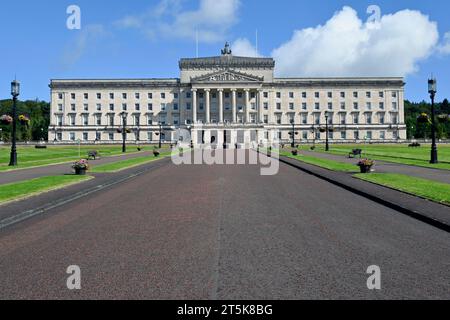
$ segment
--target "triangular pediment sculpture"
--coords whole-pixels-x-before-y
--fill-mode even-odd
[[[204,75],[191,79],[191,82],[198,82],[202,83],[207,82],[262,82],[265,78],[252,75],[242,73],[231,70],[222,71],[210,74]]]

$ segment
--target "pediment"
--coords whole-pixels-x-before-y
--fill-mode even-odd
[[[195,78],[191,78],[191,82],[202,83],[220,82],[220,83],[250,82],[261,82],[265,79],[263,77],[259,77],[252,75],[247,74],[238,72],[231,70],[225,70],[227,71],[222,71],[204,75]]]

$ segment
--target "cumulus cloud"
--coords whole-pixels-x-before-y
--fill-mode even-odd
[[[439,46],[438,48],[438,52],[442,54],[450,54],[450,32],[448,32],[444,34],[443,41]]]
[[[181,0],[163,0],[155,7],[145,13],[133,16],[131,14],[116,22],[116,26],[124,28],[135,28],[139,29],[145,34],[152,38],[160,37],[167,38],[167,37],[193,40],[198,35],[199,41],[210,43],[224,40],[230,28],[236,24],[238,20],[238,10],[240,6],[240,0],[200,0],[199,7],[195,10],[183,10]]]
[[[244,38],[239,38],[231,45],[232,49],[234,55],[238,56],[251,57],[260,57],[260,54],[258,53],[256,48],[248,39]]]
[[[429,18],[418,11],[403,10],[396,13],[382,16],[379,21],[371,22],[363,22],[358,16],[356,11],[349,7],[345,7],[323,25],[295,31],[291,39],[272,52],[272,56],[276,59],[277,65],[276,71],[278,76],[328,76],[404,76],[413,73],[417,70],[417,63],[432,54],[436,47],[439,37],[436,23],[429,20]]]

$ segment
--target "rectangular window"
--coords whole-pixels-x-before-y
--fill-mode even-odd
[[[114,126],[114,115],[109,115],[109,124],[110,126]]]
[[[101,104],[97,104],[96,109],[98,110],[96,111],[101,111],[102,109],[102,105]]]
[[[58,111],[61,112],[63,111],[63,104],[58,104]]]
[[[190,92],[186,92],[186,98],[189,99],[192,97],[192,93]]]
[[[306,131],[302,131],[302,138],[303,140],[307,140],[308,138],[308,132]]]
[[[341,102],[340,104],[340,108],[341,110],[345,110],[346,109],[346,105],[345,102]]]
[[[75,141],[75,133],[73,132],[72,131],[69,135],[70,138],[69,138],[71,141]]]
[[[380,131],[380,138],[381,140],[385,140],[385,131]]]
[[[88,104],[84,104],[84,111],[88,111],[89,109]]]
[[[294,103],[289,103],[289,108],[290,110],[294,110]]]
[[[329,99],[330,97],[330,100],[333,96],[332,92],[328,92],[327,95]]]
[[[76,124],[75,120],[76,122],[75,115],[71,115],[70,118],[70,122],[72,126],[75,126]]]
[[[354,115],[353,113],[353,124],[359,124],[359,114],[355,113]]]
[[[397,110],[397,102],[392,102],[392,108],[393,110]]]
[[[320,110],[320,103],[315,103],[315,110]]]
[[[125,103],[122,104],[122,109],[123,111],[127,111],[127,104]]]
[[[307,124],[307,114],[302,114],[302,124]]]
[[[346,123],[346,115],[345,113],[341,113],[340,117],[340,121],[341,125],[345,125]]]
[[[151,132],[147,132],[147,140],[149,141],[153,141],[153,133]]]
[[[315,123],[316,125],[320,125],[320,114],[315,114],[314,119],[315,117]]]
[[[101,99],[101,93],[97,93],[97,99]]]
[[[166,98],[166,94],[165,93],[161,93],[160,95],[161,99],[165,99]]]
[[[174,94],[174,99],[178,99],[178,93],[174,93],[173,96]]]
[[[109,95],[110,99],[114,99],[114,93],[110,93]]]
[[[109,133],[108,136],[109,136],[109,140],[112,141],[114,140],[114,133]]]
[[[379,93],[379,98],[384,98],[384,93],[385,92],[381,91]]]
[[[294,97],[294,92],[289,92],[289,98],[293,99]]]
[[[63,124],[63,118],[60,114],[59,116],[58,114],[57,119],[58,126],[62,126]]]
[[[307,92],[302,92],[302,98],[307,98]]]
[[[153,111],[153,104],[152,103],[148,103],[147,108],[148,111]]]
[[[341,131],[341,139],[346,140],[346,131]]]
[[[88,133],[87,132],[83,132],[83,139],[84,141],[88,141]]]
[[[330,101],[328,104],[328,110],[333,110],[333,105]]]
[[[263,106],[264,108],[264,110],[268,110],[269,109],[269,105],[268,102],[264,102]]]
[[[277,92],[276,94],[276,98],[280,99],[281,97],[281,92]]]
[[[135,99],[140,99],[140,94],[139,93],[135,93]]]
[[[89,97],[89,94],[88,93],[84,93],[84,98],[86,101]]]
[[[148,98],[149,100],[153,99],[153,94],[152,93],[148,93]]]
[[[380,102],[379,104],[379,108],[382,110],[384,110],[384,102]]]
[[[354,138],[355,140],[359,140],[359,131],[354,131]]]
[[[268,115],[264,115],[263,120],[264,118],[264,123],[267,124],[268,124]]]
[[[345,98],[345,92],[340,92],[340,96],[341,98]]]
[[[101,115],[97,115],[96,118],[96,123],[99,127],[101,124]]]
[[[71,99],[74,100],[76,99],[76,97],[75,93],[71,93]]]
[[[385,117],[384,113],[380,113],[379,116],[379,123],[381,124],[385,124]]]
[[[191,103],[186,103],[186,110],[191,110]]]
[[[281,103],[277,103],[276,105],[276,109],[279,110],[281,110]]]
[[[367,131],[366,136],[367,139],[370,140],[372,139],[372,131]]]
[[[161,103],[160,107],[162,112],[165,112],[166,110],[166,104],[165,103]]]
[[[178,103],[174,103],[173,105],[173,109],[174,111],[178,111],[179,107],[178,109]]]
[[[302,110],[307,110],[307,105],[304,101],[302,104]]]
[[[127,93],[123,93],[122,96],[123,99],[127,99]]]
[[[61,100],[63,99],[63,94],[62,93],[58,93],[58,99]]]
[[[135,104],[135,109],[136,111],[140,111],[140,104],[138,103]]]
[[[366,98],[371,98],[371,92],[366,92]]]
[[[281,124],[281,116],[282,115],[278,114],[276,116],[276,122],[277,124]]]
[[[96,132],[96,140],[99,141],[101,140],[101,132]]]
[[[366,109],[368,110],[372,110],[372,106],[371,102],[367,102],[366,105]]]
[[[368,113],[366,115],[366,123],[368,124],[372,124],[372,114]]]
[[[392,98],[396,98],[397,97],[397,93],[398,92],[394,91],[392,93]]]
[[[355,110],[358,110],[359,108],[359,104],[356,102],[354,102],[353,105]]]
[[[320,93],[319,92],[315,92],[315,98],[319,98],[320,97]]]
[[[114,104],[110,104],[109,106],[109,110],[112,111],[114,111],[115,107]]]
[[[263,92],[263,96],[264,98],[268,98],[268,92]]]
[[[358,92],[353,92],[353,96],[354,98],[358,98]]]

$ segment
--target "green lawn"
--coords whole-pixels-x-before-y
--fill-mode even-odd
[[[450,145],[438,145],[440,164],[434,165],[429,163],[430,157],[430,150],[431,148],[429,144],[416,148],[411,148],[404,144],[392,145],[375,145],[365,144],[343,145],[336,145],[332,144],[330,147],[330,153],[340,155],[347,156],[354,149],[358,148],[363,150],[363,156],[376,160],[398,163],[410,165],[441,169],[450,170]],[[323,144],[316,146],[316,151],[325,153]]]
[[[447,184],[400,174],[376,173],[370,174],[356,174],[355,177],[367,181],[392,188],[398,190],[417,196],[425,198],[442,204],[450,205],[450,184]]]
[[[8,184],[0,185],[0,203],[8,202],[9,201],[22,199],[28,197],[44,192],[61,188],[88,180],[93,178],[89,176],[65,175],[62,176],[52,176],[42,177],[30,180],[24,181]]]
[[[81,158],[79,154],[78,146],[74,145],[75,146],[50,146],[46,149],[35,149],[34,146],[18,146],[18,167],[12,168],[8,166],[10,154],[10,147],[2,146],[0,148],[0,171],[8,171],[8,170],[25,168],[48,165],[75,161],[87,157],[87,152],[93,150],[97,150],[103,158],[104,157],[118,155],[122,154],[122,148],[118,145],[111,146],[109,145],[81,146],[80,150]],[[135,145],[129,145],[127,149],[127,153],[133,153],[138,151]],[[154,149],[150,146],[146,146],[142,148],[145,152]]]
[[[96,166],[94,166],[90,172],[95,173],[112,173],[117,172],[135,167],[141,165],[152,162],[171,155],[171,152],[161,153],[161,154],[158,158],[151,156],[139,157],[125,160],[107,164]]]
[[[359,168],[355,165],[350,164],[326,159],[315,157],[302,155],[300,152],[298,156],[293,156],[290,152],[286,152],[282,151],[280,155],[295,159],[300,161],[320,167],[330,170],[334,171],[349,172],[359,172]]]

